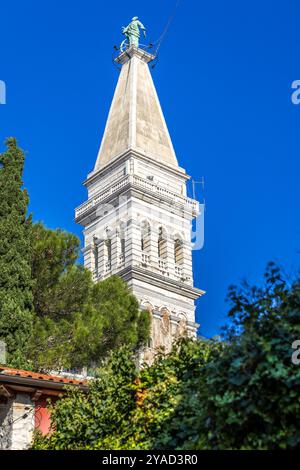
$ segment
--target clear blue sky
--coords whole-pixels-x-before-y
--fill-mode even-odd
[[[194,255],[196,285],[208,291],[199,303],[197,316],[205,335],[214,335],[224,322],[227,307],[224,301],[228,285],[246,277],[251,280],[259,279],[268,260],[275,259],[284,264],[288,271],[299,266],[300,234],[299,202],[300,196],[299,126],[300,122],[300,106],[293,105],[290,98],[292,80],[300,79],[299,39],[300,3],[296,0],[253,0],[249,3],[238,0],[182,0],[175,19],[162,46],[158,65],[153,74],[169,128],[180,163],[196,180],[205,177],[207,206],[204,249]],[[0,78],[7,83],[7,105],[0,107],[0,141],[15,135],[27,153],[25,184],[31,195],[31,208],[35,220],[42,220],[50,227],[61,227],[81,235],[81,230],[73,221],[75,207],[85,200],[86,192],[81,183],[94,164],[118,74],[111,60],[113,45],[121,42],[120,27],[128,23],[132,16],[138,15],[148,28],[151,41],[159,38],[176,0],[131,1],[75,0],[2,0],[1,5],[0,45],[1,49]]]

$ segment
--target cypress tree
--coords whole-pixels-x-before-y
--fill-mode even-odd
[[[0,155],[0,340],[5,341],[7,350],[7,361],[10,365],[22,367],[26,364],[26,352],[32,331],[33,317],[32,284],[31,275],[31,218],[27,216],[27,212],[29,200],[27,192],[23,187],[22,177],[24,166],[24,154],[13,137],[6,140],[7,150]]]

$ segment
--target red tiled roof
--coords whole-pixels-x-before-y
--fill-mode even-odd
[[[4,366],[0,366],[0,375],[18,376],[16,377],[30,378],[40,380],[44,380],[45,382],[64,383],[67,385],[70,384],[79,385],[83,385],[87,384],[87,381],[81,381],[73,379],[66,378],[59,376],[44,374],[35,372],[12,368]]]

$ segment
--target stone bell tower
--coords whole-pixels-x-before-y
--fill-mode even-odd
[[[84,182],[88,192],[88,200],[76,209],[76,222],[84,226],[84,262],[86,267],[92,271],[96,283],[114,274],[124,279],[140,302],[141,308],[150,310],[152,319],[152,331],[149,346],[145,353],[145,360],[150,360],[157,348],[164,347],[167,352],[175,338],[185,334],[195,337],[197,329],[194,301],[205,292],[193,287],[193,276],[191,246],[191,234],[192,220],[198,215],[199,207],[198,202],[186,196],[186,183],[189,177],[178,163],[148,65],[155,57],[132,44],[115,59],[122,67],[111,106],[95,167]]]

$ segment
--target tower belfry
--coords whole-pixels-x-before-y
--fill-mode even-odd
[[[122,67],[109,113],[95,167],[84,183],[88,191],[88,200],[76,209],[76,222],[84,226],[84,265],[92,271],[95,283],[115,274],[123,278],[140,302],[141,307],[151,312],[152,324],[151,340],[144,359],[151,360],[156,349],[160,347],[170,350],[173,341],[184,334],[195,336],[197,328],[194,301],[204,293],[193,286],[191,234],[192,220],[199,214],[198,202],[186,196],[186,183],[189,178],[184,170],[179,167],[176,156],[148,65],[155,57],[132,43],[115,59]]]

